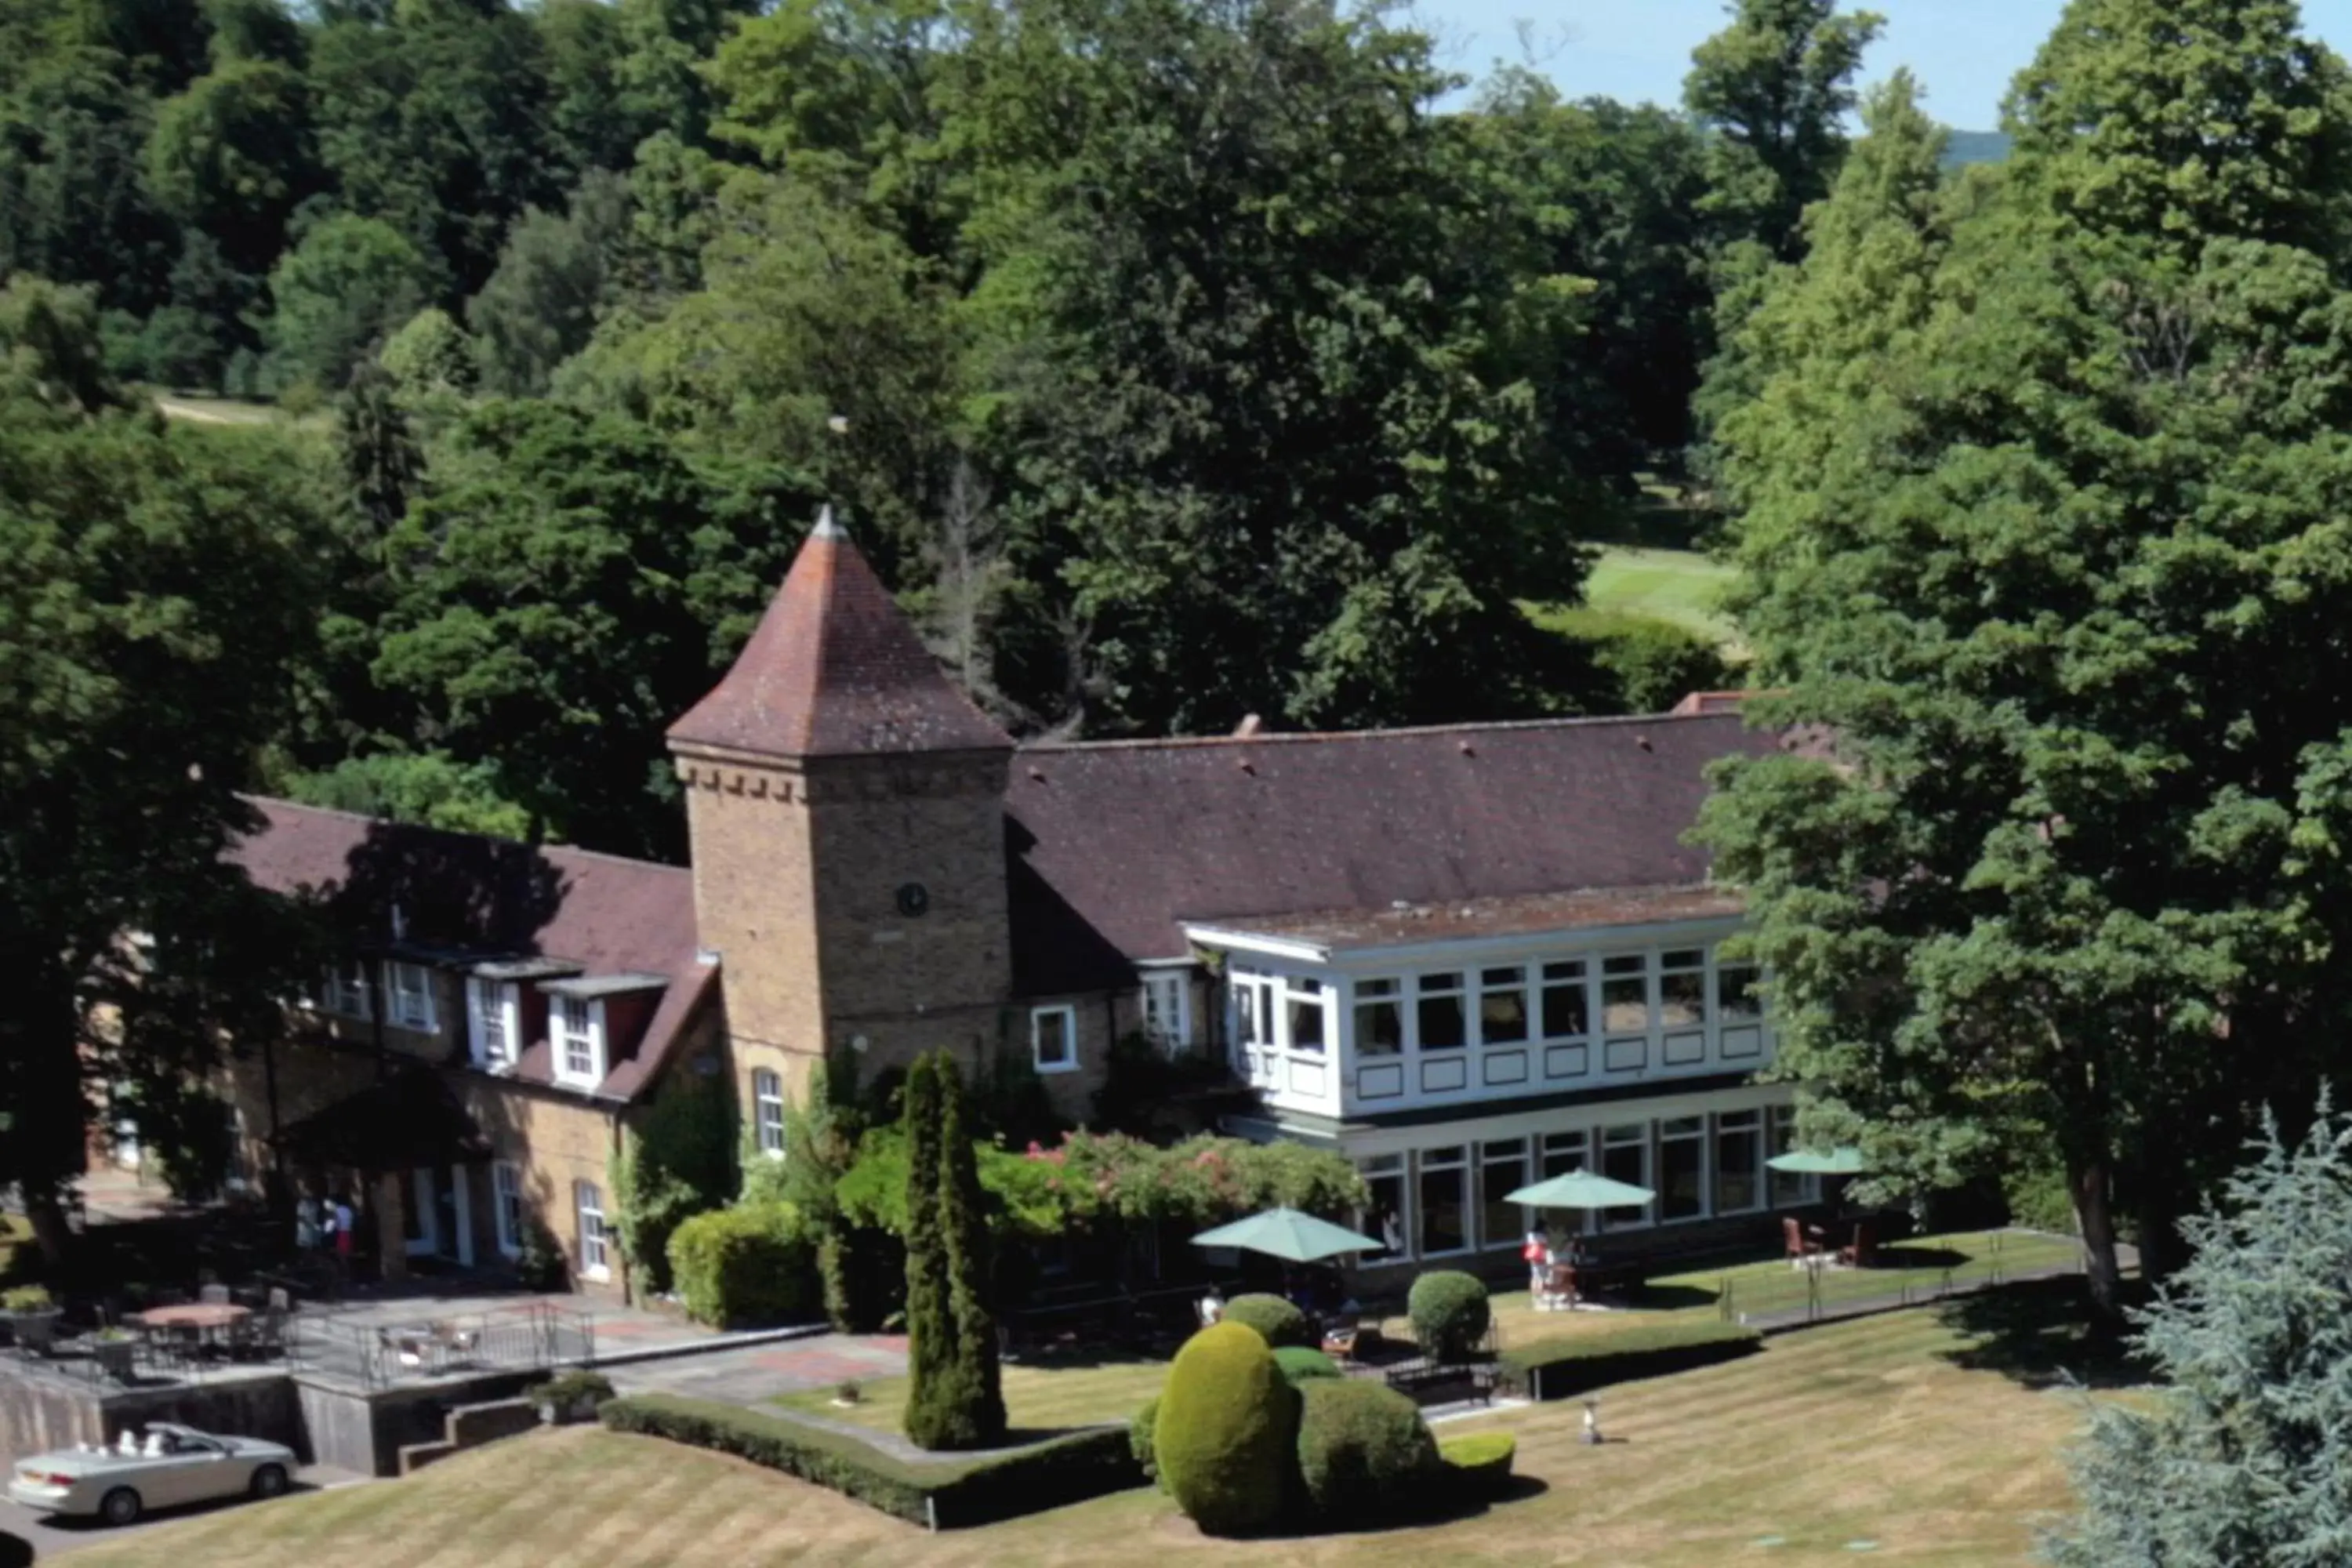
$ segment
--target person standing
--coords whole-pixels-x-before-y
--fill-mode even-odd
[[[355,1218],[352,1209],[342,1194],[338,1194],[332,1200],[330,1211],[333,1250],[339,1278],[347,1283],[351,1279],[355,1247],[354,1235]]]

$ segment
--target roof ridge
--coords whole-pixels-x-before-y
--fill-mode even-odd
[[[331,807],[320,806],[283,797],[240,791],[239,797],[251,804],[358,823],[434,834],[447,837],[528,849],[691,877],[690,868],[600,851],[575,845],[513,839],[471,830],[451,828]]]
[[[1023,742],[1018,747],[1021,753],[1222,746],[1312,742],[1361,742],[1470,732],[1523,731],[1608,726],[1741,722],[1741,714],[1722,712],[1662,713],[1633,715],[1571,715],[1530,720],[1466,721],[1438,724],[1358,730],[1282,731],[1263,731],[1246,735],[1233,734]]]

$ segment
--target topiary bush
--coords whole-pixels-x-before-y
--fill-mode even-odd
[[[1454,1496],[1465,1501],[1491,1501],[1508,1493],[1516,1447],[1514,1436],[1502,1432],[1483,1432],[1445,1439],[1437,1447],[1452,1481]]]
[[[1130,1451],[1145,1475],[1165,1490],[1165,1483],[1160,1478],[1156,1459],[1155,1435],[1160,1397],[1155,1395],[1141,1406],[1129,1423],[1129,1436]]]
[[[1240,1322],[1256,1331],[1271,1347],[1312,1347],[1315,1342],[1315,1332],[1304,1311],[1283,1297],[1264,1293],[1246,1293],[1234,1298],[1223,1308],[1223,1321]]]
[[[1412,1285],[1408,1299],[1408,1312],[1416,1341],[1423,1354],[1436,1361],[1449,1363],[1465,1360],[1489,1329],[1491,1315],[1486,1286],[1475,1277],[1459,1271],[1439,1270],[1419,1275]]]
[[[1299,1394],[1283,1379],[1267,1342],[1247,1324],[1227,1321],[1200,1331],[1179,1352],[1160,1400],[1152,1446],[1160,1480],[1178,1505],[1206,1534],[1233,1535],[1265,1530],[1278,1522],[1286,1506],[1292,1452],[1297,1438]]]
[[[697,1215],[681,1224],[670,1237],[668,1252],[674,1280],[688,1315],[698,1321],[721,1327],[804,1321],[818,1316],[819,1296],[814,1247],[805,1236],[793,1205],[778,1202],[745,1205]]]
[[[1330,1358],[1319,1350],[1298,1346],[1283,1346],[1275,1350],[1275,1359],[1285,1379],[1296,1387],[1308,1380],[1339,1378],[1341,1374],[1339,1369]]]
[[[1340,1379],[1311,1381],[1299,1389],[1303,1403],[1297,1439],[1298,1468],[1309,1504],[1318,1519],[1337,1523],[1388,1517],[1431,1500],[1427,1483],[1442,1468],[1435,1444],[1412,1399],[1378,1382]]]

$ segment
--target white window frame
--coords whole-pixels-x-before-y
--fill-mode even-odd
[[[1192,1046],[1190,973],[1181,967],[1143,971],[1139,1001],[1145,1037],[1164,1052],[1172,1053]]]
[[[573,1184],[574,1210],[578,1230],[580,1269],[583,1279],[603,1282],[610,1278],[609,1244],[600,1188],[594,1183],[576,1178]]]
[[[1075,1005],[1064,1003],[1033,1006],[1031,1016],[1033,1066],[1039,1074],[1045,1075],[1071,1072],[1078,1069],[1078,1037]],[[1065,1052],[1059,1060],[1050,1062],[1045,1058],[1045,1020],[1057,1017],[1057,1028]]]
[[[782,1158],[786,1146],[786,1126],[782,1076],[772,1068],[754,1068],[751,1076],[754,1113],[755,1143],[760,1152],[772,1158]]]
[[[1376,1177],[1394,1176],[1400,1200],[1395,1212],[1401,1246],[1387,1247],[1385,1235],[1381,1235],[1382,1249],[1377,1258],[1368,1254],[1358,1254],[1360,1260],[1377,1265],[1402,1263],[1412,1260],[1418,1239],[1413,1227],[1415,1173],[1403,1152],[1360,1157],[1355,1163],[1368,1184]],[[1358,1229],[1364,1235],[1374,1235],[1370,1210],[1358,1211]]]
[[[362,960],[338,961],[328,967],[320,993],[321,1008],[330,1015],[361,1022],[370,1021],[373,1016],[366,964]]]
[[[509,1258],[519,1258],[523,1250],[522,1240],[524,1216],[521,1166],[512,1161],[497,1161],[492,1165],[493,1215],[496,1243],[500,1253]]]
[[[1472,1167],[1475,1157],[1475,1144],[1466,1142],[1417,1152],[1412,1163],[1412,1203],[1416,1222],[1423,1219],[1423,1186],[1431,1172],[1451,1172],[1456,1179],[1462,1246],[1434,1250],[1423,1250],[1424,1238],[1417,1230],[1412,1237],[1414,1258],[1422,1260],[1465,1256],[1476,1250],[1476,1194]],[[1455,1157],[1434,1164],[1430,1163],[1430,1156],[1443,1150],[1453,1150]]]
[[[425,965],[387,959],[383,965],[383,983],[388,1025],[418,1033],[430,1034],[438,1032],[437,1010],[435,998],[432,971]]]
[[[1651,1207],[1656,1224],[1662,1226],[1699,1224],[1714,1216],[1714,1126],[1712,1119],[1701,1113],[1659,1119],[1654,1123],[1652,1182],[1644,1183],[1658,1194]],[[1676,1215],[1667,1213],[1669,1194],[1665,1189],[1668,1145],[1689,1145],[1696,1147],[1699,1156],[1697,1178],[1698,1208],[1696,1213]]]
[[[559,994],[551,997],[550,1031],[553,1075],[559,1084],[593,1089],[602,1082],[607,1071],[605,1028],[603,1000]],[[576,1057],[585,1059],[585,1068],[580,1066]]]
[[[511,1071],[521,1053],[518,985],[478,975],[467,976],[467,1001],[471,1058],[477,1066],[494,1071]]]

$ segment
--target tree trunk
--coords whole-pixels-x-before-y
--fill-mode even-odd
[[[2095,1316],[2106,1326],[2120,1324],[2122,1310],[2120,1269],[2116,1253],[2116,1238],[2111,1205],[2109,1169],[2105,1161],[2069,1162],[2068,1183],[2085,1252],[2086,1274]]]
[[[61,1268],[71,1245],[71,1231],[63,1205],[56,1190],[28,1184],[24,1194],[27,1219],[45,1262],[52,1274]]]

